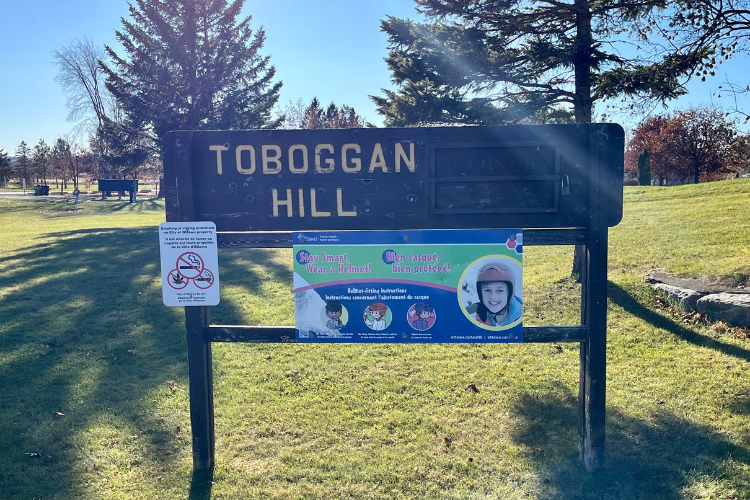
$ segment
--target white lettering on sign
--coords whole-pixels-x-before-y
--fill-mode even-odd
[[[305,144],[292,144],[284,154],[281,146],[276,144],[266,144],[258,145],[240,144],[234,147],[236,171],[241,175],[253,175],[258,170],[263,174],[280,174],[285,171],[294,174],[331,174],[339,167],[342,172],[348,174],[399,173],[403,171],[414,173],[417,167],[414,142],[396,142],[391,150],[384,150],[382,143],[375,143],[367,152],[359,143],[348,143],[341,145],[339,152],[334,144],[326,143],[315,144],[314,148]],[[325,201],[326,191],[314,188],[306,189],[298,188],[296,196],[290,188],[271,188],[272,217],[281,217],[286,211],[286,217],[298,216],[302,218],[307,217],[322,218],[334,216],[343,217],[356,217],[358,213],[356,207],[345,203],[343,188],[336,187],[335,213],[318,207],[333,207],[333,200]],[[208,149],[216,154],[216,170],[219,175],[223,174],[224,153],[230,150],[229,145],[210,145]],[[314,171],[310,167],[310,154],[314,155]],[[366,163],[369,156],[369,161],[363,171],[363,159]],[[255,158],[259,151],[260,159]]]
[[[324,160],[328,167],[324,168],[321,165],[321,153],[324,149],[332,154],[335,152],[334,146],[330,144],[318,144],[315,149],[315,163],[316,171],[320,173],[329,173],[334,171],[335,167],[335,160],[332,158],[327,158]]]
[[[294,205],[294,200],[291,189],[286,189],[285,198],[280,198],[278,190],[276,188],[271,189],[272,195],[272,205],[273,217],[279,217],[279,207],[286,206],[286,217],[293,217]],[[332,217],[331,211],[318,210],[318,194],[315,188],[310,188],[309,192],[310,202],[310,213],[312,217]],[[344,210],[343,192],[343,188],[336,188],[336,204],[337,208],[336,215],[340,217],[350,217],[357,216],[357,210]],[[301,188],[297,192],[299,215],[301,217],[305,217],[306,211],[305,190]]]
[[[395,148],[396,159],[395,162],[395,168],[396,172],[400,172],[401,160],[403,159],[406,165],[410,172],[415,172],[414,149],[414,143],[409,143],[410,150],[408,158],[402,146],[400,143],[396,143]]]
[[[222,175],[222,152],[228,150],[229,148],[225,146],[221,145],[211,145],[208,149],[216,152],[217,164],[217,168],[218,174]],[[239,166],[239,160],[238,163]]]
[[[369,172],[372,173],[375,168],[379,168],[384,172],[388,172],[388,170],[380,143],[376,143],[374,147],[369,168]]]
[[[249,145],[241,145],[236,148],[236,165],[237,171],[241,174],[253,174],[255,171],[255,150],[253,146]],[[246,151],[250,153],[250,168],[243,168],[242,163],[242,152]]]
[[[289,148],[288,152],[289,170],[293,173],[297,174],[306,173],[308,170],[308,155],[307,146],[300,144],[295,144]],[[302,151],[302,160],[301,165],[295,166],[294,153],[296,151]]]
[[[356,153],[360,153],[362,148],[357,144],[345,144],[342,148],[342,169],[344,172],[351,173],[359,172],[361,169],[361,159],[356,157],[352,159],[353,167],[349,165],[347,158],[347,151],[352,150]]]
[[[280,145],[266,144],[260,146],[262,174],[280,174],[285,167],[291,174],[306,174],[309,170],[309,153],[308,146],[304,144],[295,144],[289,147],[285,162]],[[372,173],[378,170],[385,173],[402,171],[403,164],[409,172],[416,172],[415,147],[414,142],[408,142],[408,154],[403,143],[395,143],[392,156],[385,153],[381,143],[375,143],[371,152],[367,172]],[[316,144],[314,151],[315,173],[326,174],[336,171],[336,149],[333,144]],[[341,170],[346,173],[362,173],[362,147],[355,143],[341,145]],[[242,175],[253,174],[256,169],[256,147],[245,144],[235,146],[235,159],[237,171]],[[208,149],[216,153],[216,170],[219,175],[223,175],[223,153],[230,148],[224,145],[210,145]],[[389,169],[389,163],[393,169]]]
[[[280,160],[281,156],[281,148],[276,145],[263,145],[262,150],[263,174],[276,174],[281,172],[282,165]],[[269,167],[269,163],[274,163],[277,165],[273,169]],[[276,154],[272,156],[268,153],[272,151]]]

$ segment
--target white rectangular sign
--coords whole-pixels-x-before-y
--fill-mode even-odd
[[[168,306],[216,306],[220,300],[216,227],[213,222],[160,223],[159,230],[163,299],[164,304]]]

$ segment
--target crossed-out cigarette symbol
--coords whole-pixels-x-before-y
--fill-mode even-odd
[[[195,286],[201,289],[206,289],[212,286],[215,280],[213,273],[209,269],[205,268],[204,262],[201,256],[194,252],[185,252],[178,257],[175,268],[169,272],[168,283],[173,289],[183,289],[193,282]]]

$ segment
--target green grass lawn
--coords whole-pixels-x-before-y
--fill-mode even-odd
[[[217,465],[212,478],[192,477],[184,317],[181,309],[162,306],[157,225],[165,219],[163,203],[156,201],[67,203],[61,200],[0,200],[0,443],[0,499],[327,499],[331,498],[494,499],[750,499],[750,341],[733,330],[714,330],[711,324],[686,322],[659,309],[642,279],[649,269],[660,268],[679,274],[750,285],[750,179],[693,186],[626,188],[624,221],[610,231],[607,433],[606,464],[591,474],[579,466],[577,444],[578,345],[349,345],[213,344],[214,358]],[[221,250],[222,304],[212,309],[212,323],[293,324],[290,250]],[[571,247],[529,247],[525,248],[525,324],[577,324],[580,288],[568,278],[572,257]],[[465,390],[473,382],[480,392]]]

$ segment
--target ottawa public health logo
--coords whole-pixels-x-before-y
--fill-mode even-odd
[[[215,281],[213,272],[205,267],[204,261],[201,256],[194,252],[185,252],[177,258],[175,269],[171,270],[168,277],[168,284],[174,289],[178,290],[186,288],[192,282],[198,289],[207,289],[211,287]]]

